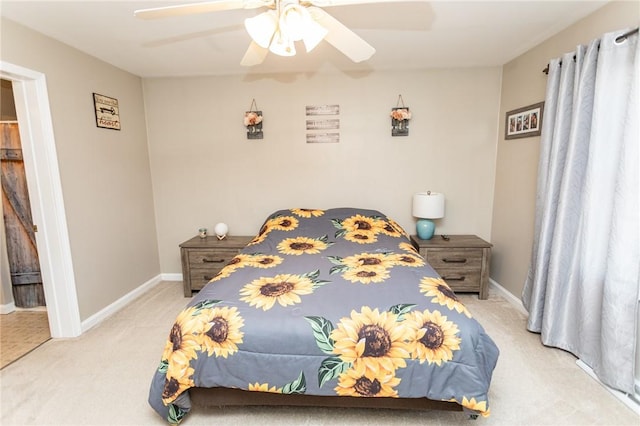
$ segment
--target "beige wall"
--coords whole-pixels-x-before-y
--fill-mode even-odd
[[[350,206],[379,209],[394,218],[411,233],[416,223],[411,214],[411,199],[414,192],[432,189],[446,195],[446,217],[437,223],[439,233],[472,233],[490,239],[501,68],[454,69],[350,75],[326,74],[271,77],[250,81],[237,77],[209,77],[144,79],[155,206],[162,272],[180,273],[179,243],[195,235],[199,227],[212,228],[218,222],[227,222],[231,234],[256,234],[264,218],[277,209],[297,207],[324,208]],[[336,144],[306,144],[305,105],[339,104],[340,108],[340,142]],[[399,93],[413,114],[409,137],[391,137],[389,112],[396,104]],[[264,140],[247,140],[242,119],[253,98],[264,114]]]
[[[545,100],[546,76],[542,71],[550,59],[558,57],[567,52],[573,51],[578,44],[585,44],[607,32],[630,27],[637,27],[640,20],[638,1],[627,2],[611,2],[599,10],[505,65],[503,71],[498,148],[491,238],[494,245],[492,256],[491,275],[493,279],[519,298],[521,295],[529,264],[533,235],[537,169],[540,137],[504,141],[504,119],[506,111]]]
[[[154,216],[141,79],[83,53],[8,20],[2,19],[0,52],[4,61],[43,73],[46,77],[71,247],[80,314],[83,321],[160,273]],[[92,97],[93,91],[116,98],[119,102],[122,131],[96,128]]]

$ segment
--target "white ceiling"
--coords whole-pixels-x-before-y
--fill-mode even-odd
[[[278,73],[282,72],[349,71],[495,66],[502,65],[604,5],[608,1],[440,1],[406,2],[392,0],[388,3],[329,7],[324,9],[375,47],[377,51],[370,60],[357,64],[352,62],[325,41],[309,54],[301,47],[295,57],[280,57],[270,53],[263,64],[249,68],[238,65],[251,41],[243,26],[243,20],[264,10],[237,10],[144,21],[133,16],[134,10],[154,7],[196,2],[199,0],[181,1],[159,0],[139,1],[2,1],[0,7],[1,15],[137,75],[144,77],[169,76]]]

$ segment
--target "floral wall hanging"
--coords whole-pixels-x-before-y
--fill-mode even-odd
[[[411,118],[411,114],[408,107],[405,107],[403,100],[401,95],[399,95],[397,105],[396,107],[392,108],[391,113],[392,136],[408,136],[409,132],[409,121]]]
[[[263,118],[262,111],[257,110],[257,105],[254,98],[249,111],[245,112],[244,119],[244,124],[247,129],[247,139],[263,139]]]

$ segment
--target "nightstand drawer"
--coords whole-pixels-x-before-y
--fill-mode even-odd
[[[191,290],[200,290],[214,277],[218,274],[222,268],[210,269],[192,269],[190,273]]]
[[[479,269],[473,270],[461,268],[460,269],[452,268],[448,268],[438,268],[437,271],[439,274],[452,289],[456,292],[476,292],[480,290],[481,286],[481,274]]]
[[[221,249],[219,248],[214,250],[190,250],[188,254],[190,268],[195,269],[203,269],[212,270],[217,269],[218,271],[228,263],[238,253],[238,249]]]
[[[445,268],[452,269],[454,268],[461,271],[475,270],[479,271],[481,267],[483,255],[482,249],[477,249],[473,248],[469,249],[462,248],[448,249],[433,248],[428,250],[425,257],[434,269],[439,270]]]

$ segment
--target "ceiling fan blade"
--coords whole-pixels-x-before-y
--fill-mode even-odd
[[[348,5],[370,4],[377,3],[383,3],[406,2],[421,2],[426,3],[432,0],[307,0],[308,3],[314,6],[321,7],[341,6]]]
[[[264,60],[269,52],[269,48],[264,48],[257,44],[256,42],[252,41],[240,63],[243,66],[252,66],[261,64]]]
[[[377,51],[363,39],[336,19],[320,8],[314,7],[307,8],[316,22],[329,31],[323,39],[332,45],[356,63],[364,61],[368,59]]]
[[[169,17],[189,15],[239,9],[252,9],[262,7],[270,7],[274,5],[274,0],[213,0],[197,3],[183,4],[170,6],[146,9],[142,9],[134,11],[134,16],[143,19],[157,19]]]

